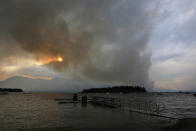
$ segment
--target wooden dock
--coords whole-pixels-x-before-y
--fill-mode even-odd
[[[124,100],[117,98],[108,97],[96,96],[92,96],[90,99],[85,96],[80,97],[83,99],[75,101],[71,99],[55,99],[56,102],[57,100],[59,104],[76,103],[80,103],[85,104],[89,103],[100,106],[104,107],[115,108],[120,108],[121,110],[125,110],[127,111],[139,113],[143,114],[157,117],[161,117],[171,119],[179,119],[173,117],[162,115],[161,112],[166,108],[164,108],[159,105],[155,103],[143,101],[134,101]]]
[[[74,103],[80,103],[80,101],[60,101],[57,103],[61,104]]]
[[[120,108],[120,109],[132,112],[141,113],[147,115],[153,116],[166,118],[171,119],[179,119],[177,118],[171,117],[163,115],[160,114],[161,110],[162,111],[159,105],[157,104],[150,103],[144,102],[137,103],[133,104],[129,102],[127,103],[117,98],[105,97],[95,96],[93,97],[92,98],[91,103],[97,105],[105,107],[116,108]]]
[[[92,97],[91,103],[97,105],[104,106],[105,107],[116,108],[121,107],[121,105],[118,101],[118,99],[108,97],[104,97],[96,96],[97,97]]]

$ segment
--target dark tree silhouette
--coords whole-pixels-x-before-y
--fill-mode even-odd
[[[84,89],[82,92],[83,93],[107,93],[105,92],[114,93],[118,93],[122,92],[123,93],[138,92],[146,92],[145,88],[144,87],[136,86],[115,86],[111,87],[97,88]]]
[[[22,89],[12,88],[0,88],[0,92],[23,92],[23,90]]]

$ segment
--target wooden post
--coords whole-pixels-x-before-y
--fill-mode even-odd
[[[87,104],[88,101],[87,96],[82,96],[82,104]]]
[[[79,95],[75,94],[73,96],[73,101],[78,101],[78,96]]]

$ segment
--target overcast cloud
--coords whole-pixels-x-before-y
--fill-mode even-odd
[[[196,29],[196,4],[195,0],[165,0],[161,1],[153,0],[138,0],[136,1],[126,0],[58,0],[60,1],[46,0],[38,1],[32,0],[1,0],[0,5],[0,77],[0,81],[16,75],[29,76],[46,79],[55,77],[70,78],[77,81],[113,84],[134,84],[143,85],[150,90],[154,87],[163,89],[188,90],[195,90],[196,62]],[[58,57],[62,57],[64,61],[60,62],[56,61]]]
[[[101,0],[103,1],[95,0],[61,0],[57,1],[49,0],[36,1],[32,0],[9,0],[11,1],[3,0],[0,5],[0,16],[1,20],[0,24],[1,30],[0,32],[1,36],[1,61],[8,64],[1,65],[2,72],[9,72],[9,76],[20,72],[25,69],[41,65],[57,72],[63,72],[67,75],[69,75],[75,79],[86,81],[93,81],[111,84],[135,84],[144,86],[151,90],[153,87],[152,82],[149,78],[149,71],[151,64],[151,53],[148,47],[148,43],[151,37],[152,30],[159,16],[158,3],[154,0],[139,0],[135,1],[125,0]],[[62,57],[65,61],[61,62],[55,61],[58,57]],[[21,75],[25,74],[32,75],[32,74],[24,71]],[[14,64],[18,62],[20,64]]]
[[[152,60],[152,65],[150,74],[151,78],[155,81],[155,87],[160,88],[172,89],[179,90],[196,90],[195,84],[195,77],[196,73],[195,69],[196,59],[196,36],[195,38],[196,30],[195,31],[196,23],[196,1],[192,0],[187,0],[189,1],[183,0],[180,1],[176,0],[165,0],[162,4],[162,14],[159,21],[155,27],[154,32],[151,38],[150,46],[153,53]]]

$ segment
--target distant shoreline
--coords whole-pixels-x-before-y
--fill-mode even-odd
[[[0,92],[23,92],[23,90],[22,89],[14,88],[0,88]]]
[[[146,89],[144,87],[136,86],[112,86],[114,87],[110,87],[96,88],[85,89],[81,92],[84,93],[131,93],[133,92],[142,93],[146,92]]]

